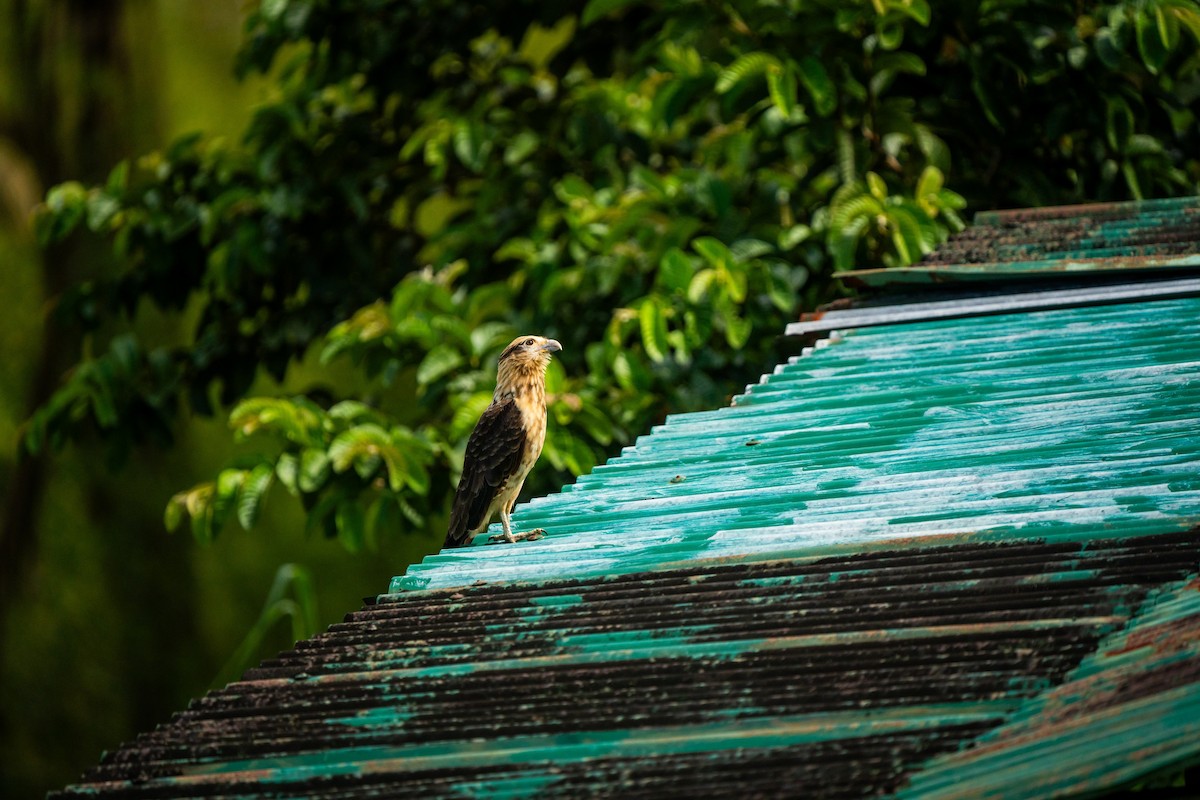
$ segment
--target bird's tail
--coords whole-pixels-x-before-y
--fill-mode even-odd
[[[460,509],[456,508],[452,511],[447,529],[447,533],[443,545],[443,549],[456,548],[468,545],[472,538],[470,533],[467,529],[467,521],[464,514],[457,513]]]

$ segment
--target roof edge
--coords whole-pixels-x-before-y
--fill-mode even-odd
[[[805,313],[799,321],[787,325],[784,335],[790,338],[826,334],[836,330],[906,323],[1069,308],[1200,296],[1200,276],[1180,279],[1058,289],[1025,291],[932,301],[904,303]]]

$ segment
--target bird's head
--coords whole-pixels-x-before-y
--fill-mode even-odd
[[[563,349],[558,341],[535,335],[525,335],[517,338],[503,351],[499,358],[499,367],[501,372],[512,370],[524,372],[533,369],[544,370],[550,361],[552,353]]]

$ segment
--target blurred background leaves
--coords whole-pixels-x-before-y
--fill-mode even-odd
[[[4,642],[0,736],[12,757],[4,776],[17,797],[68,780],[102,748],[152,725],[207,685],[338,616],[440,541],[467,434],[490,397],[496,354],[517,333],[540,332],[564,343],[548,377],[552,420],[544,458],[525,494],[552,492],[673,412],[715,407],[776,362],[775,337],[799,311],[838,297],[837,270],[912,264],[965,223],[967,210],[1197,193],[1200,165],[1195,99],[1200,95],[1200,15],[1186,0],[1077,4],[1031,0],[980,3],[889,0],[706,4],[593,0],[583,5],[504,0],[482,6],[444,0],[267,0],[208,4],[0,0],[0,250],[11,311],[0,323],[0,431],[13,446],[0,460],[6,491],[0,558],[0,634]],[[205,544],[163,535],[163,522]]]

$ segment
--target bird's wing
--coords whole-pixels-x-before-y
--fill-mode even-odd
[[[465,453],[463,473],[458,486],[451,513],[444,547],[457,547],[466,544],[472,531],[480,526],[495,496],[505,483],[519,468],[526,439],[526,434],[519,409],[513,400],[490,405],[482,415],[468,441]]]

